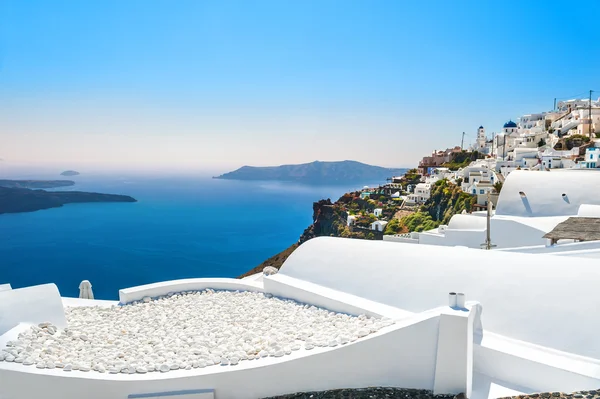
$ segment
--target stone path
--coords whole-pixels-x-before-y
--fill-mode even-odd
[[[464,395],[434,395],[431,391],[414,389],[392,388],[380,388],[342,389],[317,392],[305,392],[271,397],[266,399],[465,399]],[[599,390],[579,391],[571,393],[557,392],[534,393],[532,394],[509,397],[497,398],[501,399],[600,399],[600,388]]]
[[[598,399],[600,396],[600,390],[591,390],[589,391],[579,391],[571,393],[558,392],[554,392],[536,393],[525,395],[521,395],[512,397],[498,398],[499,399],[556,399],[560,398],[569,399]]]
[[[391,388],[380,388],[342,389],[318,392],[306,392],[277,396],[265,399],[381,399],[452,399],[455,395],[433,395],[432,391],[413,389]]]

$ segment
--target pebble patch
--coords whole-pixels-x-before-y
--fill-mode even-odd
[[[7,347],[0,350],[0,361],[19,363],[24,366],[34,366],[38,368],[59,368],[65,371],[136,374],[155,372],[165,373],[175,370],[188,370],[217,365],[234,367],[241,362],[270,356],[281,357],[299,350],[310,350],[316,347],[334,347],[351,343],[394,323],[390,319],[348,315],[260,293],[205,290],[167,295],[156,299],[146,298],[128,305],[109,307],[81,307],[65,308],[68,327],[61,331],[49,323],[42,323],[19,335],[18,340],[8,342]]]

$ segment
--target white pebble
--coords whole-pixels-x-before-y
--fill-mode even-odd
[[[159,371],[163,373],[168,372],[170,370],[170,366],[166,364],[161,364],[163,365],[160,365]]]
[[[208,289],[203,291],[188,291],[181,293],[170,293],[157,299],[146,297],[127,305],[108,307],[65,307],[68,328],[60,329],[50,323],[41,323],[19,334],[18,339],[7,343],[6,348],[0,348],[0,361],[17,362],[47,368],[61,367],[66,371],[73,370],[131,374],[157,371],[186,370],[214,365],[236,365],[243,361],[264,358],[270,356],[281,357],[300,350],[310,350],[316,347],[331,347],[355,341],[394,323],[391,319],[378,319],[365,316],[351,316],[257,292],[231,291],[217,291]]]

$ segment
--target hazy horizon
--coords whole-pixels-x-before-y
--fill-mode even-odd
[[[245,165],[263,166],[349,159],[385,167],[415,167],[420,158],[433,150],[460,145],[462,131],[466,132],[465,147],[473,141],[480,124],[490,134],[500,131],[504,122],[528,113],[551,110],[554,98],[587,97],[588,89],[600,89],[597,67],[600,55],[592,51],[579,61],[564,61],[568,48],[595,48],[595,29],[581,18],[581,8],[591,15],[600,13],[600,3],[589,0],[569,8],[556,1],[449,2],[345,1],[162,1],[27,1],[5,0],[0,2],[0,159],[0,169],[20,166],[63,169],[207,171],[224,173]],[[561,34],[552,21],[581,21],[573,35]]]

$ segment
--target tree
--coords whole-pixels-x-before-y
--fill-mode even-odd
[[[546,145],[546,141],[542,138],[541,138],[537,145],[538,147],[542,147]]]
[[[503,186],[503,183],[499,181],[497,182],[493,185],[495,190],[496,190],[497,193],[500,193]]]

